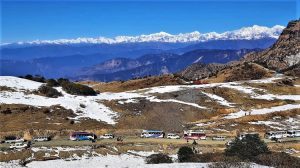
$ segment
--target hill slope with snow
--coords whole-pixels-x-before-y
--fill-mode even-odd
[[[8,105],[11,104],[21,104],[39,107],[49,107],[54,105],[58,105],[67,109],[71,109],[76,116],[71,119],[78,120],[89,118],[105,122],[109,124],[120,126],[128,119],[125,114],[132,114],[136,115],[136,121],[141,117],[151,123],[152,112],[164,116],[163,112],[172,109],[174,114],[181,115],[187,115],[194,112],[199,113],[216,112],[221,109],[228,110],[232,112],[226,115],[222,114],[214,113],[219,120],[228,119],[236,119],[243,118],[244,114],[253,115],[261,115],[272,114],[278,112],[296,109],[300,110],[300,95],[296,93],[299,87],[295,86],[290,88],[296,92],[288,94],[274,94],[265,89],[257,87],[249,86],[249,83],[253,85],[257,84],[264,85],[277,85],[274,81],[281,80],[282,77],[272,78],[259,80],[223,83],[217,83],[198,85],[184,85],[162,86],[115,93],[109,92],[103,92],[95,96],[79,96],[71,95],[63,91],[61,87],[54,87],[64,95],[55,99],[34,94],[34,90],[38,89],[41,83],[20,78],[8,76],[1,76],[0,79],[0,103]],[[183,119],[187,123],[196,119],[200,119],[201,115],[191,120]],[[240,95],[239,99],[234,99],[236,92]],[[159,122],[163,126],[165,122]],[[225,90],[229,95],[224,94]],[[245,105],[240,101],[245,101]],[[164,117],[170,117],[169,115]]]

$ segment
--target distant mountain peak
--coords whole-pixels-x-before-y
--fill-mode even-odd
[[[189,33],[181,33],[174,35],[162,31],[160,32],[147,35],[131,36],[118,36],[114,38],[99,37],[95,38],[81,38],[69,39],[47,40],[41,40],[27,41],[12,43],[2,43],[1,45],[25,45],[60,44],[108,44],[129,43],[152,42],[180,43],[191,42],[203,42],[213,40],[249,40],[253,39],[274,38],[278,38],[282,31],[285,27],[284,26],[276,25],[272,27],[269,27],[254,25],[251,27],[243,27],[240,29],[231,31],[227,31],[223,33],[212,32],[206,33],[201,33],[196,31]]]

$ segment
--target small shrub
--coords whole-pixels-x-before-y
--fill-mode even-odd
[[[182,146],[184,147],[181,147],[177,153],[178,158],[179,162],[189,162],[192,157],[193,157],[194,153],[192,149],[193,148],[191,148],[187,146]]]
[[[32,80],[36,81],[37,82],[45,83],[46,82],[44,77],[42,76],[37,75],[35,76],[34,76]]]
[[[11,114],[13,112],[8,108],[4,110],[1,110],[0,113],[5,114]]]
[[[50,110],[48,109],[44,109],[42,110],[44,114],[46,114],[50,113]]]
[[[222,162],[215,162],[208,165],[208,168],[251,168],[251,164],[247,162],[233,161],[226,161]]]
[[[9,136],[5,136],[4,139],[7,140],[13,140],[17,139],[17,137],[13,135],[7,135]]]
[[[230,156],[236,156],[243,160],[249,160],[253,161],[255,158],[257,156],[261,154],[268,153],[270,152],[265,142],[261,140],[257,134],[249,134],[242,138],[243,139],[236,138],[225,150],[225,155]]]
[[[291,79],[285,78],[286,79],[282,79],[280,82],[285,85],[290,86],[294,86],[294,81]]]
[[[148,164],[152,164],[167,163],[171,163],[173,162],[171,158],[172,157],[170,157],[167,155],[159,153],[160,154],[153,154],[147,157],[146,159],[146,163]]]
[[[256,161],[254,161],[258,164],[274,167],[279,168],[294,167],[292,168],[300,167],[300,158],[295,157],[288,155],[290,154],[284,153],[279,153],[273,152],[275,153],[266,154],[262,154],[256,157]]]
[[[55,79],[48,79],[46,82],[47,86],[52,87],[56,87],[60,85]]]
[[[0,91],[11,91],[11,92],[15,91],[13,88],[5,86],[0,86]]]
[[[24,76],[23,78],[30,80],[32,80],[38,82],[45,83],[45,78],[43,76],[37,75],[33,76],[28,74],[29,75]]]
[[[44,85],[40,86],[38,89],[38,93],[43,95],[47,97],[56,98],[60,96],[62,96],[62,94],[55,89],[51,87]]]
[[[81,103],[80,102],[80,107],[83,108],[87,107],[85,106],[87,105],[85,105]]]
[[[26,79],[32,80],[33,76],[29,74],[28,74],[23,77]]]
[[[71,120],[70,123],[72,125],[75,123],[74,120]]]
[[[70,94],[76,95],[91,96],[98,94],[91,88],[87,86],[75,83],[69,82],[62,82],[61,87],[62,85],[63,90]]]
[[[292,104],[296,102],[295,100],[284,99],[284,101],[288,104]]]
[[[63,78],[59,78],[57,81],[61,86],[63,83],[67,83],[71,82],[67,79]]]

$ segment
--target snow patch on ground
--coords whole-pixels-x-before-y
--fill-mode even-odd
[[[224,106],[231,107],[235,107],[230,104],[233,104],[229,102],[223,98],[219,96],[213,94],[202,92],[204,94],[210,98],[215,100],[219,103]]]
[[[34,152],[43,151],[53,151],[57,153],[61,152],[62,151],[74,151],[83,150],[85,151],[91,149],[91,147],[87,146],[83,147],[78,147],[74,148],[70,147],[33,147],[29,148]]]
[[[202,127],[212,125],[216,123],[214,122],[208,122],[206,123],[197,123],[196,126]]]
[[[31,94],[25,94],[22,92],[0,92],[0,99],[1,97],[0,103],[11,104],[23,104],[35,106],[46,106],[59,105],[67,109],[72,109],[76,115],[77,113],[76,119],[88,117],[94,119],[103,121],[109,124],[115,124],[114,118],[117,118],[117,113],[113,111],[109,108],[102,104],[97,102],[99,100],[95,97],[91,96],[76,96],[68,94],[58,89],[59,91],[63,92],[63,96],[56,98],[49,98],[42,96]],[[79,105],[84,103],[85,107],[84,108]]]
[[[159,152],[149,151],[142,151],[128,150],[127,153],[132,154],[138,155],[144,157],[145,157],[149,156],[153,154],[157,154]]]
[[[201,106],[195,103],[191,103],[178,100],[174,99],[158,99],[152,96],[152,97],[147,98],[147,100],[149,100],[151,102],[172,102],[182,104],[191,106],[202,109],[206,109],[206,107]]]
[[[5,86],[10,87],[17,90],[31,90],[38,89],[42,84],[42,83],[29,80],[21,78],[19,78],[11,76],[1,76],[0,79],[0,86]]]
[[[279,122],[271,121],[257,121],[255,122],[249,122],[249,124],[258,125],[265,125],[273,129],[279,130],[283,130],[284,126],[285,125],[280,124]]]
[[[232,82],[228,83],[225,83],[220,85],[220,87],[223,87],[236,90],[240,91],[240,92],[252,95],[255,94],[255,90],[261,91],[263,92],[266,90],[251,87],[241,86],[240,83]]]
[[[272,100],[276,99],[283,100],[300,100],[300,95],[278,95],[270,94],[266,94],[264,95],[257,95],[253,98],[257,99]]]
[[[238,112],[234,113],[232,113],[224,117],[224,118],[229,119],[233,119],[242,117],[248,115],[259,115],[271,113],[276,112],[300,108],[300,104],[286,104],[288,105],[277,106],[269,108],[256,109],[248,111],[244,111],[242,110]]]
[[[262,121],[249,122],[249,124],[260,125],[265,125],[273,129],[278,130],[287,130],[291,129],[292,130],[296,130],[300,129],[300,115],[298,115],[294,117],[290,117],[286,119],[281,119],[281,117],[273,117],[273,119],[272,120]]]
[[[277,75],[276,77],[268,78],[264,79],[254,80],[247,81],[247,82],[252,83],[276,83],[273,81],[278,80],[283,78],[283,75]]]
[[[146,91],[145,94],[161,93],[166,93],[179,91],[184,89],[186,87],[179,85],[172,85],[168,86],[164,86],[154,87],[145,89],[141,89],[137,91]]]

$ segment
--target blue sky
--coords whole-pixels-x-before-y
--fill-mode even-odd
[[[299,18],[299,1],[295,0],[276,1],[226,1],[222,0],[216,1],[166,1],[162,2],[157,0],[151,1],[116,1],[112,2],[108,1],[72,1],[68,0],[63,2],[55,1],[2,1],[1,6],[2,10],[1,15],[1,43],[9,42],[35,40],[38,39],[44,40],[48,39],[50,40],[64,38],[91,37],[105,36],[106,37],[113,37],[119,35],[133,35],[148,34],[163,31],[173,34],[183,33],[195,31],[203,32],[212,32],[210,31],[222,32],[256,24],[270,27],[276,25],[286,25],[289,20]]]

